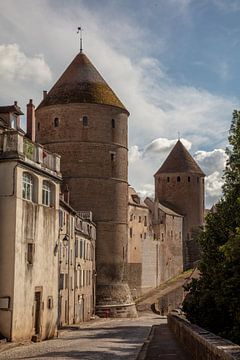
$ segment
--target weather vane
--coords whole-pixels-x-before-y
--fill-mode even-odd
[[[77,34],[81,35],[80,36],[80,53],[82,53],[82,28],[80,27],[78,27]]]

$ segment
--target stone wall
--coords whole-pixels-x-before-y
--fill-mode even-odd
[[[175,334],[179,341],[186,350],[191,353],[193,359],[200,360],[227,360],[240,359],[240,346],[237,345],[231,342],[190,323],[183,317],[171,313],[168,317],[168,324],[173,333]]]

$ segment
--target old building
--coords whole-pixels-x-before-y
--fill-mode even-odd
[[[183,245],[182,241],[183,223],[183,216],[162,204],[157,200],[147,198],[143,201],[133,188],[129,187],[128,224],[129,224],[128,243],[128,251],[127,256],[128,260],[126,273],[128,282],[133,296],[137,297],[179,274],[183,271]]]
[[[83,212],[77,214],[75,210],[68,204],[69,196],[69,191],[64,191],[60,200],[60,206],[59,221],[60,225],[59,240],[59,326],[74,324],[89,320],[95,311],[95,281],[96,277],[95,262],[95,251],[96,227],[92,220],[92,216],[91,212]]]
[[[182,240],[183,224],[184,217],[171,209],[161,204],[158,200],[154,201],[154,200],[146,197],[145,202],[150,210],[152,219],[152,224],[154,235],[154,239],[159,241],[158,249],[159,273],[158,275],[160,284],[174,277],[179,274],[183,271],[183,244]]]
[[[128,181],[127,166],[128,162],[127,125],[129,113],[90,61],[86,55],[80,52],[75,58],[60,78],[49,92],[44,92],[44,97],[36,112],[36,124],[37,140],[50,150],[61,155],[61,169],[65,183],[70,187],[70,205],[78,211],[93,211],[93,220],[97,225],[96,265],[97,269],[96,310],[99,315],[107,313],[111,316],[136,316],[136,311],[128,285],[124,280],[124,267],[126,263],[127,235],[127,207]]]
[[[194,266],[200,255],[198,245],[194,239],[200,228],[204,222],[204,179],[205,175],[198,165],[183,145],[179,139],[165,161],[155,175],[155,200],[157,200],[164,205],[174,210],[175,212],[184,216],[183,225],[183,231],[182,235],[183,241],[183,259],[184,269],[190,268]]]
[[[69,325],[75,322],[74,316],[75,294],[75,287],[74,283],[75,279],[75,217],[76,213],[72,207],[68,203],[68,197],[63,195],[68,195],[68,191],[67,193],[61,195],[60,201],[59,220],[59,307],[58,311],[59,315],[59,326]]]
[[[96,275],[97,277],[95,262],[95,257],[96,227],[92,220],[92,213],[90,212],[80,212],[76,215],[75,222],[76,220],[75,229],[75,316],[75,323],[77,323],[89,320],[95,313]]]
[[[27,138],[20,128],[20,117],[22,113],[16,103],[12,106],[0,108],[0,182],[1,186],[0,195],[0,334],[11,341],[25,339],[38,340],[48,338],[55,334],[58,314],[58,259],[57,252],[59,221],[59,184],[61,180],[60,167],[60,157],[48,151],[42,146],[34,142],[35,137],[34,130],[35,119],[34,114],[34,106],[31,100],[27,106]]]
[[[128,219],[129,228],[128,231],[127,266],[126,270],[127,278],[132,294],[134,298],[140,296],[145,292],[159,285],[160,274],[159,251],[159,241],[155,241],[152,225],[152,217],[148,207],[142,200],[133,188],[129,186]]]

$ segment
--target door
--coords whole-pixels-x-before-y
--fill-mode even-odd
[[[35,335],[41,334],[40,333],[41,315],[41,292],[36,290],[34,300],[35,304],[34,325],[34,331]]]

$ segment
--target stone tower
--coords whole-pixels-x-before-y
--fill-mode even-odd
[[[161,167],[154,176],[155,178],[155,198],[161,202],[174,209],[179,213],[184,216],[183,227],[183,255],[184,269],[193,267],[195,262],[199,259],[199,248],[194,238],[202,225],[204,221],[204,179],[205,175],[198,165],[183,145],[179,139]]]
[[[82,211],[93,211],[93,220],[97,225],[96,260],[97,269],[96,310],[99,315],[118,316],[136,316],[136,310],[130,294],[129,286],[124,282],[124,275],[126,259],[127,237],[128,171],[128,150],[127,146],[129,113],[90,61],[86,55],[80,52],[75,58],[49,92],[44,92],[44,97],[36,111],[36,133],[37,141],[44,145],[50,150],[61,155],[61,170],[64,181],[68,186],[70,191],[70,203],[75,210]]]

